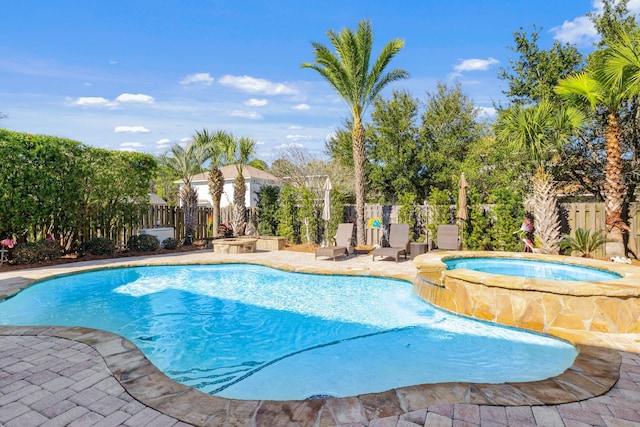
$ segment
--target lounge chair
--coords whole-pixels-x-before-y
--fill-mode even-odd
[[[401,254],[404,254],[405,259],[407,258],[407,254],[409,247],[409,224],[390,224],[389,240],[389,247],[384,247],[376,248],[373,252],[373,262],[376,256],[391,257],[397,262]]]
[[[439,225],[437,231],[437,241],[435,242],[432,241],[431,250],[441,250],[456,251],[461,249],[462,243],[459,236],[459,230],[457,225]]]
[[[351,254],[355,252],[355,246],[353,242],[353,223],[343,223],[338,225],[338,228],[335,236],[336,246],[329,246],[315,249],[315,259],[319,256],[324,256],[331,257],[335,261],[336,257],[344,255],[347,257]]]

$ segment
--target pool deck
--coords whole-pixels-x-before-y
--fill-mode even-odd
[[[545,381],[493,385],[460,383],[420,385],[349,398],[283,402],[271,401],[240,401],[213,397],[173,382],[157,370],[129,341],[110,333],[82,328],[0,326],[0,426],[118,426],[183,426],[187,425],[234,426],[366,426],[377,427],[452,426],[640,426],[640,334],[615,334],[563,331],[562,335],[578,345],[580,353],[573,366],[559,376]],[[0,298],[9,295],[39,279],[91,269],[123,266],[225,262],[251,262],[295,271],[386,276],[412,281],[417,273],[412,260],[396,262],[383,260],[372,261],[370,256],[314,260],[314,254],[285,251],[263,251],[251,254],[214,254],[210,250],[169,255],[86,262],[0,273]]]

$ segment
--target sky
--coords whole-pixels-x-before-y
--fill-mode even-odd
[[[355,29],[362,19],[370,20],[374,36],[373,59],[387,42],[398,37],[406,44],[387,67],[405,69],[411,77],[390,84],[383,94],[389,96],[392,90],[405,90],[424,102],[439,82],[451,85],[460,82],[463,92],[472,99],[484,117],[492,118],[494,104],[503,102],[506,83],[496,77],[514,55],[513,31],[541,29],[539,45],[548,49],[554,41],[573,43],[584,53],[589,53],[597,35],[586,14],[600,9],[599,0],[322,0],[245,1],[241,0],[23,0],[2,2],[0,29],[0,99],[1,127],[17,131],[70,138],[95,147],[143,152],[155,155],[165,153],[172,144],[186,144],[197,129],[224,130],[238,137],[252,137],[257,143],[255,156],[270,163],[289,147],[299,147],[315,157],[323,159],[326,141],[351,113],[345,103],[316,71],[302,68],[301,63],[314,61],[312,41],[328,45],[327,30]],[[640,10],[640,0],[630,0],[629,9]]]

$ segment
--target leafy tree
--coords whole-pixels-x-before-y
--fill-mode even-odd
[[[279,221],[277,214],[279,203],[280,187],[276,186],[266,185],[260,188],[257,195],[258,219],[258,232],[262,235],[267,235],[272,236],[276,235]]]
[[[5,164],[0,170],[0,236],[5,237],[15,235],[20,243],[30,239],[35,240],[48,236],[51,232],[58,236],[72,236],[76,231],[81,214],[82,186],[82,177],[86,171],[82,158],[85,148],[80,142],[51,136],[29,134],[0,129],[0,156]]]
[[[496,126],[496,133],[499,139],[510,145],[514,149],[531,159],[535,163],[536,170],[532,181],[533,185],[535,229],[536,237],[541,243],[543,252],[558,253],[559,249],[558,244],[560,237],[560,228],[555,187],[555,183],[552,176],[547,171],[547,165],[557,153],[560,146],[578,133],[585,121],[585,117],[578,109],[557,107],[546,99],[533,106],[527,107],[515,105],[501,113]]]
[[[556,96],[554,92],[554,88],[560,80],[583,67],[585,61],[575,46],[555,42],[551,48],[547,50],[541,49],[538,45],[540,31],[534,26],[532,32],[528,33],[523,29],[514,32],[514,46],[510,49],[518,55],[515,59],[509,58],[509,67],[501,69],[498,75],[499,78],[508,82],[509,90],[503,92],[509,99],[511,103],[520,105],[535,103],[545,99],[554,100]]]
[[[369,21],[364,20],[359,23],[356,33],[346,28],[339,33],[330,30],[327,35],[336,52],[336,56],[325,46],[316,42],[312,43],[314,49],[315,63],[302,63],[303,68],[310,68],[315,70],[331,85],[350,108],[353,121],[352,134],[357,220],[357,240],[359,244],[366,244],[366,236],[364,212],[366,173],[366,144],[365,131],[362,121],[365,110],[386,85],[392,82],[409,76],[404,70],[398,69],[385,73],[385,69],[391,60],[405,44],[401,39],[394,39],[385,45],[373,65],[369,63],[372,51],[373,35]]]
[[[494,222],[491,228],[492,240],[492,246],[494,250],[509,251],[516,251],[520,249],[522,244],[514,235],[513,232],[519,229],[525,213],[521,195],[507,187],[495,189],[492,194],[495,205],[493,210]]]
[[[298,212],[302,228],[301,233],[304,237],[304,241],[307,243],[315,243],[318,241],[319,229],[321,213],[320,208],[316,201],[315,195],[306,187],[302,187],[299,189],[300,199],[300,204]]]
[[[369,165],[370,193],[377,194],[380,203],[395,204],[399,194],[411,192],[420,200],[424,200],[426,196],[426,173],[423,155],[424,151],[420,149],[419,128],[416,122],[418,115],[419,102],[404,91],[394,91],[391,100],[386,100],[381,97],[374,99],[371,120],[371,125],[367,127],[367,139],[369,143]]]
[[[466,249],[471,250],[492,250],[494,241],[493,234],[493,219],[490,211],[483,206],[483,196],[476,190],[472,188],[467,195],[469,199],[469,218],[464,229],[464,236],[463,243]]]
[[[269,169],[268,165],[264,160],[260,159],[253,159],[248,162],[248,165],[257,169],[264,171],[269,171]]]
[[[430,219],[427,227],[429,233],[433,239],[437,239],[437,231],[438,225],[445,224],[451,224],[453,221],[451,207],[454,200],[450,190],[440,190],[436,188],[431,191],[428,199],[430,212],[429,211]]]
[[[351,120],[345,119],[341,127],[336,130],[328,139],[325,146],[325,153],[332,159],[343,165],[349,167],[352,171],[354,167],[352,132],[353,124]]]
[[[429,177],[431,186],[441,190],[455,188],[461,172],[461,164],[465,159],[470,148],[483,138],[486,133],[485,126],[478,122],[478,111],[470,98],[463,94],[459,82],[452,88],[440,82],[435,93],[429,93],[426,109],[422,116],[421,138],[423,142],[426,170],[421,171],[421,175]]]
[[[288,185],[284,185],[281,191],[280,198],[280,203],[278,209],[278,216],[279,222],[277,232],[279,236],[286,237],[289,242],[294,244],[300,242],[300,225],[298,212],[299,196],[297,189]]]

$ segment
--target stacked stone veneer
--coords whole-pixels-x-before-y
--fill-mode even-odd
[[[486,252],[440,252],[423,255],[415,259],[418,271],[414,284],[415,293],[426,300],[444,309],[463,315],[498,323],[547,333],[556,328],[584,331],[616,333],[640,333],[640,267],[573,257],[533,254]],[[448,257],[513,257],[574,264],[609,270],[622,275],[621,279],[595,282],[557,281],[542,279],[532,279],[484,273],[465,269],[447,270],[442,260]]]

